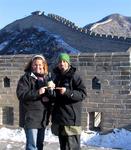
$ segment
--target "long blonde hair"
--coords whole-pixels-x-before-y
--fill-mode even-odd
[[[31,72],[32,70],[32,65],[33,61],[39,59],[43,61],[43,64],[44,74],[48,74],[48,65],[46,59],[41,55],[34,55],[36,56],[32,57],[28,64],[26,66],[24,70],[26,72]]]

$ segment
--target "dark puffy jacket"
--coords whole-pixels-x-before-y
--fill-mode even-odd
[[[71,66],[70,70],[67,73],[63,74],[62,75],[58,67],[54,69],[54,74],[55,72],[56,77],[54,81],[56,85],[56,87],[66,87],[66,93],[65,91],[64,95],[60,95],[58,91],[56,90],[55,89],[56,95],[54,99],[54,106],[52,114],[52,122],[56,124],[63,125],[81,125],[81,116],[82,100],[84,100],[86,96],[86,87],[85,87],[82,79],[74,67]]]
[[[42,97],[43,97],[47,98],[45,93],[43,96],[41,96],[39,95],[38,90],[40,88],[39,85],[38,80],[31,76],[31,73],[25,73],[20,79],[17,86],[16,93],[19,100],[19,123],[20,127],[31,128],[41,128],[46,126],[47,120],[47,116],[49,103],[48,102],[44,102],[42,101]],[[46,86],[47,85],[47,81],[48,79],[46,78],[44,83],[42,83]]]

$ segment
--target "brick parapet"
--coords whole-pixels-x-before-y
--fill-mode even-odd
[[[83,128],[88,128],[89,122],[89,112],[101,112],[102,116],[101,125],[101,129],[104,131],[109,130],[114,128],[125,127],[129,128],[130,122],[131,109],[131,105],[130,84],[131,86],[130,79],[131,72],[130,65],[130,53],[86,53],[78,55],[71,55],[71,63],[80,71],[81,75],[84,79],[84,82],[87,88],[87,98],[83,101],[82,118],[82,122]],[[8,56],[10,55],[0,56],[0,85],[1,89],[0,94],[0,109],[6,106],[14,107],[14,126],[18,126],[18,101],[15,93],[16,87],[18,81],[20,76],[24,73],[24,68],[27,63],[32,55],[14,55]],[[96,76],[99,80],[101,85],[101,89],[99,90],[92,89],[92,79]],[[10,80],[10,88],[5,88],[3,84],[3,79],[6,75]]]

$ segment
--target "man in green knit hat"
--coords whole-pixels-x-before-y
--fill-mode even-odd
[[[85,99],[86,95],[86,88],[83,81],[81,77],[76,70],[71,64],[70,60],[70,56],[66,53],[61,53],[58,58],[58,64],[54,70],[53,69],[55,76],[54,82],[56,86],[54,93],[52,96],[54,99],[54,104],[52,114],[52,132],[59,137],[60,147],[61,150],[80,150],[80,144],[81,124],[81,109],[82,101]]]
[[[59,56],[59,61],[63,61],[61,60],[68,62],[66,63],[70,64],[70,56],[66,53],[61,53]]]

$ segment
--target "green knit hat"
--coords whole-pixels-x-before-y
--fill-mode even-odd
[[[59,61],[63,61],[61,60],[65,61],[70,64],[70,56],[66,53],[61,53],[59,56]]]

